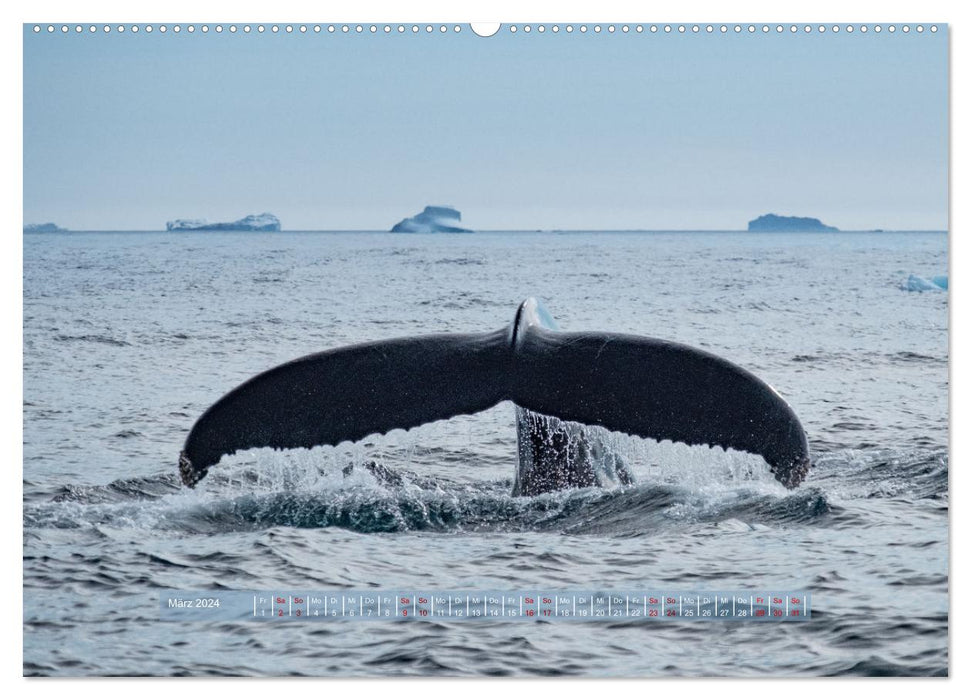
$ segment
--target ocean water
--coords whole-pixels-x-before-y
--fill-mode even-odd
[[[24,235],[24,673],[30,675],[479,675],[692,676],[947,675],[948,667],[948,292],[908,291],[907,279],[948,274],[945,233],[750,234],[744,233],[493,233],[437,236],[366,233],[91,233]],[[582,489],[529,498],[510,497],[517,457],[512,405],[333,448],[279,452],[256,449],[225,458],[194,491],[180,487],[176,458],[191,424],[221,394],[255,373],[301,355],[354,342],[429,332],[494,330],[510,323],[518,302],[529,295],[542,298],[564,330],[608,330],[667,338],[707,349],[743,365],[773,385],[795,408],[809,437],[815,463],[804,484],[790,492],[775,482],[760,459],[748,455],[616,436],[614,448],[630,462],[637,484],[616,490]],[[339,589],[586,590],[595,589],[810,590],[813,618],[805,623],[685,622],[442,621],[265,623],[248,621],[193,622],[160,620],[159,592],[166,589]],[[401,474],[401,484],[381,484],[359,466],[374,460]]]

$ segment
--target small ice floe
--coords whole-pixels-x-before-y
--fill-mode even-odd
[[[910,274],[906,282],[900,287],[906,291],[916,292],[933,291],[948,291],[948,277],[944,275],[927,278],[921,277],[917,275]]]

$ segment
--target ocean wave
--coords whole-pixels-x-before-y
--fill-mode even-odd
[[[48,501],[25,506],[25,528],[76,528],[100,526],[183,531],[192,533],[245,531],[277,527],[312,528],[340,528],[360,533],[429,532],[548,532],[644,536],[661,531],[712,526],[746,530],[762,527],[821,526],[858,526],[858,516],[846,510],[846,502],[858,499],[907,497],[947,501],[947,454],[939,453],[905,455],[873,451],[820,455],[806,486],[789,492],[770,479],[702,476],[671,483],[673,479],[650,478],[630,487],[611,489],[590,488],[561,491],[528,498],[510,496],[510,480],[459,482],[392,469],[370,462],[359,468],[330,469],[319,466],[308,470],[286,465],[274,472],[250,465],[214,471],[198,490],[182,489],[175,474],[118,480],[102,486],[64,485]]]
[[[103,334],[93,334],[75,335],[59,334],[54,337],[55,341],[64,342],[82,342],[95,343],[119,347],[126,347],[132,345],[129,342]]]

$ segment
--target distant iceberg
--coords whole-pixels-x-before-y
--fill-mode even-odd
[[[268,213],[263,213],[258,215],[249,215],[234,222],[209,223],[204,219],[178,219],[166,222],[166,230],[171,231],[268,231],[277,232],[281,230],[280,220],[275,215]]]
[[[404,219],[393,226],[390,232],[417,233],[468,233],[473,231],[461,225],[461,214],[457,209],[446,206],[426,206],[422,212],[412,217]]]
[[[59,232],[63,232],[68,230],[58,226],[54,223],[48,222],[49,223],[31,224],[24,224],[23,229],[24,232],[41,232],[46,233]]]
[[[944,291],[948,290],[948,278],[946,275],[927,278],[922,277],[912,274],[910,274],[905,284],[900,287],[904,290],[913,292],[936,291]]]
[[[840,230],[835,227],[826,225],[816,218],[805,217],[783,216],[770,213],[758,217],[748,223],[748,232],[835,232]]]

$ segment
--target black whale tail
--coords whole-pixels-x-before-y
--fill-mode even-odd
[[[779,482],[792,489],[802,481],[810,465],[807,438],[793,410],[771,387],[749,372],[713,354],[668,341],[622,334],[587,332],[562,333],[552,329],[541,306],[531,298],[521,304],[511,327],[490,333],[430,335],[360,344],[306,356],[259,374],[225,395],[205,412],[191,429],[178,463],[184,484],[194,486],[223,455],[256,447],[290,448],[329,445],[483,410],[505,400],[537,413],[657,440],[720,446],[762,455]]]

